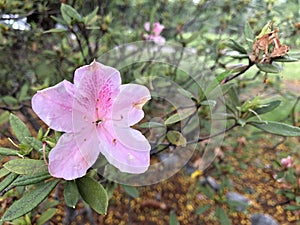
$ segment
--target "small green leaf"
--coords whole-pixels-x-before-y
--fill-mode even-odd
[[[1,98],[1,100],[5,103],[3,104],[12,105],[17,105],[18,104],[18,100],[15,98],[11,96],[8,95]]]
[[[218,218],[221,225],[231,225],[231,222],[228,216],[224,210],[223,208],[217,206],[215,210],[215,216]]]
[[[224,54],[227,56],[231,57],[235,59],[242,59],[249,58],[249,55],[247,54],[242,54],[237,51],[228,51]]]
[[[54,29],[50,29],[48,30],[43,32],[43,34],[52,33],[58,33],[65,32],[68,30],[61,28],[52,28]]]
[[[1,192],[13,182],[18,176],[18,174],[12,173],[8,174],[0,183],[0,192]]]
[[[6,111],[5,111],[1,113],[0,116],[0,125],[7,123],[9,120],[10,112]]]
[[[51,15],[50,17],[56,22],[63,25],[68,25],[68,23],[64,20],[62,19]]]
[[[7,162],[3,165],[6,169],[10,171],[15,173],[20,174],[34,175],[39,173],[43,171],[47,173],[48,169],[44,161],[43,160],[25,159],[15,159]]]
[[[27,83],[23,85],[19,93],[18,98],[19,101],[23,101],[27,99],[28,97],[28,92],[29,86]]]
[[[88,25],[92,25],[97,19],[97,13],[99,9],[98,5],[94,10],[83,18],[84,22],[84,24],[88,26]]]
[[[232,71],[231,70],[227,70],[221,73],[222,74],[217,75],[216,79],[212,80],[208,85],[205,91],[205,94],[203,95],[207,96],[225,79],[228,75],[232,73]]]
[[[127,194],[133,198],[137,198],[139,197],[139,193],[137,189],[135,187],[126,185],[122,185],[123,188]]]
[[[106,186],[106,190],[108,198],[108,199],[112,198],[113,194],[113,193],[117,187],[117,184],[114,182],[109,182]]]
[[[33,137],[27,137],[25,138],[27,143],[27,144],[31,146],[32,147],[37,151],[40,151],[42,148],[42,142],[37,139]]]
[[[274,64],[256,64],[256,65],[258,68],[260,70],[267,73],[278,73],[282,71],[283,70],[282,67],[277,64],[273,63]]]
[[[0,155],[11,156],[20,156],[20,152],[16,150],[7,148],[0,148]]]
[[[68,23],[69,25],[71,21],[70,20],[73,19],[77,22],[81,22],[82,21],[82,17],[81,16],[76,9],[75,9],[71,6],[66,4],[62,4],[60,9],[63,17],[67,23],[68,20],[69,22]]]
[[[200,32],[193,32],[191,36],[185,39],[182,39],[181,42],[186,44],[190,43],[196,39],[198,38],[198,36],[202,33]]]
[[[169,215],[169,225],[179,225],[179,221],[178,221],[176,213],[173,211],[171,211]]]
[[[43,213],[41,215],[37,220],[36,224],[38,225],[42,225],[46,223],[48,221],[55,215],[57,210],[55,208],[51,208],[47,210]]]
[[[285,207],[286,210],[293,211],[300,210],[300,205],[289,205]]]
[[[214,108],[216,105],[216,101],[214,100],[205,100],[200,103],[202,106],[208,106],[212,108]]]
[[[64,185],[64,197],[66,205],[72,208],[75,208],[79,198],[79,194],[77,186],[75,181],[66,181],[66,183]]]
[[[101,214],[106,214],[108,205],[108,201],[107,194],[103,186],[96,181],[90,177],[86,176],[83,177],[78,179],[77,178],[76,182],[79,192],[83,200],[93,209],[98,213]]]
[[[291,57],[288,56],[288,55],[284,55],[286,56],[274,58],[273,61],[280,62],[295,62],[299,60],[299,59]]]
[[[279,106],[281,102],[280,100],[276,100],[268,103],[265,103],[264,106],[263,106],[259,108],[255,109],[255,112],[260,115],[261,114],[263,114],[271,111]]]
[[[252,47],[254,38],[254,33],[249,23],[250,22],[246,22],[244,26],[244,33],[245,39],[248,45],[249,52],[252,51]]]
[[[167,137],[170,143],[176,146],[180,146],[185,147],[187,142],[185,137],[181,133],[177,131],[172,130],[167,132]]]
[[[42,182],[36,185],[35,184],[35,188],[27,191],[22,198],[14,202],[8,209],[4,214],[2,218],[2,221],[7,221],[12,220],[24,215],[29,212],[41,203],[50,193],[53,190],[60,180],[59,179],[55,179],[47,182]]]
[[[18,140],[22,143],[26,143],[26,137],[31,137],[30,131],[29,130],[25,124],[16,116],[14,114],[10,114],[10,124]]]
[[[211,206],[210,204],[206,205],[205,205],[196,209],[195,214],[198,215],[205,213]]]
[[[33,175],[26,175],[20,176],[10,185],[13,186],[24,186],[38,183],[48,179],[52,177],[51,176],[48,172],[42,172],[44,171],[40,172],[39,172]]]
[[[257,40],[263,36],[264,35],[270,32],[271,32],[271,28],[273,23],[274,22],[270,21],[266,24],[264,25],[266,26],[264,26],[259,34],[259,35],[256,36],[256,40]]]
[[[140,128],[149,128],[147,129],[152,128],[165,127],[165,125],[161,123],[157,122],[144,122],[146,123],[142,123],[140,126]]]
[[[270,133],[283,136],[300,136],[300,128],[294,126],[279,122],[270,121],[266,121],[262,122],[263,121],[252,121],[247,124],[249,124],[257,128],[267,132]]]
[[[2,168],[0,170],[0,178],[1,178],[9,174],[11,172],[7,170],[8,169]]]
[[[194,95],[189,91],[182,88],[177,88],[177,91],[183,95],[191,99],[195,99]]]
[[[71,18],[67,13],[65,8],[65,4],[62,4],[60,8],[60,11],[63,18],[65,24],[66,23],[67,25],[71,25],[72,20]]]
[[[226,46],[230,48],[243,54],[247,54],[247,50],[245,48],[235,41],[231,39],[226,43]]]
[[[178,110],[178,112],[172,115],[168,118],[166,119],[165,124],[166,125],[170,125],[176,123],[185,119],[191,115],[195,112],[195,108],[193,107],[194,108],[190,108],[182,109]]]

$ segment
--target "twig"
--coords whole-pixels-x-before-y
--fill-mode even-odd
[[[73,33],[75,35],[77,43],[78,43],[80,50],[81,53],[84,60],[85,64],[88,64],[88,62],[85,55],[84,54],[84,53],[81,41],[78,35],[74,30],[73,28],[70,28],[71,33]]]

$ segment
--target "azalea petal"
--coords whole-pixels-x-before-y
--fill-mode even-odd
[[[88,133],[84,136],[76,136],[73,134],[64,133],[60,138],[58,142],[54,148],[50,151],[49,158],[49,172],[53,177],[62,178],[68,180],[72,180],[84,176],[89,168],[94,164],[98,156],[100,151],[99,144],[99,140],[96,133]]]
[[[144,25],[145,30],[148,32],[150,31],[150,22],[146,22]]]
[[[73,101],[74,89],[73,84],[65,80],[56,85],[37,92],[32,99],[32,107],[34,112],[51,128],[58,131],[68,132],[72,132],[72,105]]]
[[[149,143],[145,137],[138,131],[131,128],[114,128],[111,122],[104,122],[98,130],[99,138],[101,142],[100,148],[102,153],[110,163],[123,172],[139,174],[145,172],[148,168],[150,164],[150,151],[151,147]]]
[[[84,110],[81,110],[89,113],[85,116],[94,121],[99,119],[99,118],[103,119],[110,114],[111,109],[115,96],[119,94],[119,90],[121,83],[121,79],[119,71],[111,67],[103,65],[95,61],[91,64],[86,66],[81,67],[75,71],[74,78],[74,84],[77,88],[75,95],[74,108],[80,108]]]
[[[159,36],[162,31],[163,31],[164,27],[164,25],[162,25],[158,22],[155,22],[153,25],[153,31],[155,35],[155,36]]]
[[[118,96],[117,96],[113,105],[112,112],[112,118],[116,126],[123,126],[128,127],[133,125],[140,121],[144,117],[144,113],[142,109],[143,105],[152,98],[151,97],[149,90],[144,86],[136,84],[124,84],[126,85],[121,85],[120,92]]]

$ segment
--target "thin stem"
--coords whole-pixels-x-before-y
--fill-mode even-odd
[[[249,59],[249,63],[247,67],[243,70],[236,74],[232,76],[229,76],[224,79],[222,83],[224,84],[236,78],[244,73],[250,68],[254,65]]]
[[[84,60],[85,64],[88,64],[88,62],[85,55],[84,54],[84,53],[81,41],[78,35],[74,30],[73,28],[69,29],[71,30],[71,34],[72,33],[75,35],[77,43],[78,43],[80,50],[81,53]]]

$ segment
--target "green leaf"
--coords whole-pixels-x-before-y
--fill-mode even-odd
[[[210,204],[206,205],[205,205],[196,209],[195,214],[198,215],[205,213],[211,206]]]
[[[212,80],[208,85],[205,91],[205,96],[208,96],[209,94],[210,93],[225,79],[228,75],[232,73],[232,71],[231,70],[227,70],[221,73],[222,74],[217,75],[216,79]]]
[[[43,213],[41,215],[37,220],[36,224],[38,225],[42,225],[44,224],[52,218],[56,213],[57,209],[53,208],[51,208],[47,210]]]
[[[2,218],[2,221],[7,221],[12,220],[24,215],[29,212],[41,203],[50,193],[53,190],[60,180],[59,179],[55,179],[48,182],[42,182],[36,185],[35,184],[35,188],[27,191],[22,198],[14,202],[8,209],[4,214]]]
[[[27,144],[31,146],[32,147],[37,151],[40,151],[41,150],[43,146],[41,145],[43,145],[42,142],[37,139],[33,137],[26,137],[26,139],[25,137]]]
[[[195,108],[193,107],[194,108],[190,108],[182,109],[178,110],[178,112],[172,115],[168,118],[166,119],[165,124],[166,125],[170,125],[176,123],[185,119],[191,115],[195,112]]]
[[[243,54],[247,54],[247,50],[245,48],[235,41],[231,39],[226,43],[225,44],[226,46],[230,48]]]
[[[55,21],[60,24],[64,25],[68,25],[68,23],[64,20],[57,17],[51,15],[50,17]]]
[[[114,182],[109,182],[106,186],[106,190],[108,198],[108,199],[112,198],[113,194],[113,193],[117,187],[117,184]]]
[[[48,30],[43,32],[43,34],[52,33],[57,33],[66,32],[67,30],[63,28],[52,28],[54,29],[50,29]]]
[[[259,108],[255,109],[255,112],[258,114],[263,114],[271,111],[279,106],[281,102],[280,100],[276,100],[268,103],[265,103],[264,106],[263,106]]]
[[[1,113],[0,116],[0,125],[1,125],[8,122],[9,120],[10,112],[6,111],[5,111]]]
[[[282,71],[283,70],[282,67],[275,63],[271,64],[256,64],[256,65],[258,68],[260,70],[267,73],[278,73]]]
[[[43,204],[43,209],[53,208],[57,206],[61,203],[61,201],[52,199],[51,201],[45,201]]]
[[[249,52],[252,51],[253,42],[254,38],[254,33],[249,23],[250,22],[246,22],[244,26],[244,33],[245,39],[248,45]]]
[[[0,155],[11,156],[20,156],[20,152],[16,150],[8,148],[0,148]]]
[[[20,174],[34,175],[39,173],[43,171],[47,173],[48,169],[44,161],[43,160],[25,159],[15,159],[7,162],[3,165],[6,169],[10,171],[15,173]]]
[[[127,194],[133,198],[137,198],[139,197],[139,193],[137,189],[135,187],[126,185],[122,185],[123,188]]]
[[[30,131],[29,130],[25,124],[16,116],[14,114],[10,114],[10,124],[18,140],[22,143],[26,143],[26,137],[31,137]]]
[[[12,173],[8,174],[0,183],[0,192],[1,192],[13,182],[18,176],[18,174]]]
[[[20,91],[18,96],[18,100],[21,101],[26,100],[28,97],[28,91],[29,87],[27,83],[23,85]]]
[[[140,126],[140,128],[152,128],[165,127],[165,125],[161,123],[157,122],[144,122],[146,123],[142,123]]]
[[[218,218],[221,225],[231,225],[231,222],[229,218],[223,208],[217,206],[215,210],[215,216]]]
[[[285,207],[285,209],[291,211],[300,210],[300,205],[289,205]]]
[[[227,56],[231,57],[235,59],[242,59],[249,58],[249,55],[247,54],[242,54],[237,51],[228,51],[224,54]]]
[[[7,170],[8,169],[2,168],[0,170],[0,178],[1,178],[9,174],[11,172]]]
[[[257,128],[267,132],[270,133],[283,136],[300,136],[300,128],[294,126],[279,122],[271,121],[263,121],[265,122],[259,121],[252,121],[247,124],[249,124]]]
[[[195,99],[194,95],[189,91],[182,88],[177,88],[177,91],[183,95],[191,99]]]
[[[72,208],[75,208],[79,198],[79,192],[75,181],[66,181],[66,183],[64,185],[64,197],[66,205]]]
[[[20,176],[10,185],[13,186],[24,186],[39,183],[48,179],[52,177],[48,172],[42,172],[44,171],[40,172],[39,172],[33,175],[26,175]]]
[[[11,96],[8,95],[1,98],[1,100],[5,103],[3,104],[12,105],[17,105],[18,104],[18,100],[15,98]]]
[[[64,21],[65,21],[64,23],[68,25],[71,25],[72,20],[71,18],[67,13],[65,8],[65,4],[61,4],[61,5],[60,9],[61,13],[62,16]]]
[[[108,201],[107,194],[103,186],[89,176],[85,176],[83,177],[76,180],[76,181],[79,192],[83,200],[93,209],[98,213],[101,214],[106,214],[108,205]]]
[[[178,221],[176,213],[173,211],[171,211],[169,215],[169,225],[179,225],[179,221]]]
[[[181,133],[177,131],[172,130],[167,132],[167,139],[168,139],[170,143],[176,146],[180,146],[185,147],[187,142],[185,137]]]
[[[88,25],[92,25],[95,21],[96,23],[97,17],[97,13],[99,9],[98,5],[94,10],[83,18],[84,24],[88,26]]]
[[[299,59],[291,57],[288,56],[288,55],[284,55],[286,56],[274,58],[273,61],[280,62],[295,62],[299,60]]]
[[[191,36],[185,39],[180,40],[183,41],[181,42],[187,44],[192,42],[193,41],[198,38],[198,36],[202,33],[200,32],[193,32]]]
[[[76,9],[75,9],[71,6],[66,4],[62,4],[60,9],[63,17],[65,21],[69,24],[71,23],[71,19],[73,19],[77,22],[82,22],[82,18],[81,16]]]
[[[209,106],[210,108],[214,108],[216,105],[216,101],[214,100],[205,100],[200,103],[202,106]]]

